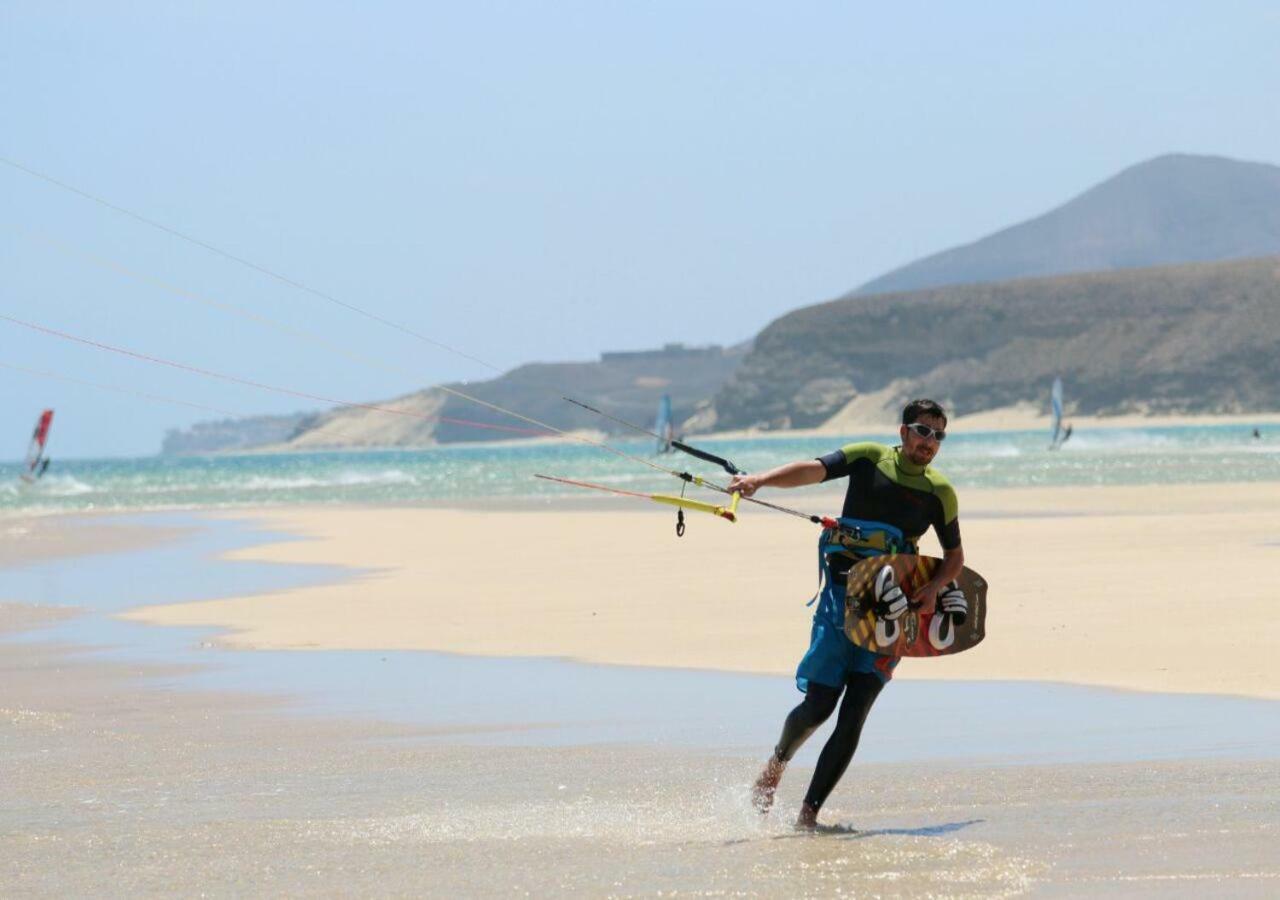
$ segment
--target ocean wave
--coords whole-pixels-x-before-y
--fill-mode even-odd
[[[376,486],[416,485],[420,482],[417,477],[398,469],[378,471],[347,470],[329,475],[305,475],[291,476],[259,475],[251,476],[228,487],[245,490],[290,490],[320,488]]]
[[[1010,458],[1021,457],[1024,452],[1022,448],[1012,444],[998,444],[985,448],[984,455],[994,458]]]
[[[1172,435],[1149,431],[1115,429],[1077,432],[1059,449],[1064,450],[1111,450],[1163,448],[1184,450],[1195,449],[1195,444]]]
[[[95,493],[97,488],[70,475],[64,474],[49,474],[29,485],[21,485],[19,490],[35,497],[41,496],[48,497],[74,497]]]

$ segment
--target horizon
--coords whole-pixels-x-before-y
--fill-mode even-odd
[[[1151,2],[1117,10],[1098,4],[1035,12],[1013,6],[934,12],[927,22],[894,10],[852,11],[831,3],[780,17],[764,5],[601,9],[585,3],[547,11],[380,7],[355,20],[334,7],[144,6],[121,13],[14,6],[0,13],[8,47],[0,63],[9,128],[0,155],[507,370],[528,362],[575,360],[672,343],[736,345],[791,309],[836,298],[903,264],[986,236],[1049,211],[1126,168],[1171,153],[1271,163],[1280,159],[1280,126],[1261,115],[1280,70],[1267,38],[1280,16],[1266,4],[1170,11]],[[6,313],[98,341],[294,390],[367,402],[491,374],[484,364],[439,352],[2,165]],[[1,414],[13,436],[1,459],[21,458],[32,421],[43,407],[56,409],[51,455],[82,459],[153,455],[165,430],[220,417],[5,369]],[[102,355],[2,324],[8,337],[0,362],[221,409],[233,416],[270,415],[326,408]],[[312,329],[339,346],[321,353],[185,300],[157,283]],[[335,364],[341,350],[384,364],[381,371]]]

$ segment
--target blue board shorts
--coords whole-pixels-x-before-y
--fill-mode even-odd
[[[801,660],[796,672],[796,686],[802,692],[807,692],[810,682],[837,688],[842,688],[851,675],[861,673],[875,674],[883,685],[890,680],[900,658],[877,654],[855,645],[844,634],[842,625],[837,625],[820,611],[814,616],[809,649]],[[843,591],[841,588],[839,599],[840,608],[843,608]]]

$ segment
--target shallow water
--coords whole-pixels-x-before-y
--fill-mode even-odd
[[[798,834],[789,827],[810,772],[797,762],[784,780],[774,814],[760,818],[748,804],[748,786],[760,761],[683,748],[594,744],[582,746],[461,746],[417,739],[414,731],[275,715],[240,698],[210,693],[138,691],[132,666],[69,661],[41,644],[13,645],[0,724],[10,781],[0,813],[0,890],[22,896],[205,894],[488,896],[498,893],[583,896],[685,895],[954,897],[1049,896],[1269,896],[1280,880],[1273,849],[1280,821],[1280,763],[1221,761],[1037,766],[873,765],[857,760],[823,812],[831,827],[818,835]]]

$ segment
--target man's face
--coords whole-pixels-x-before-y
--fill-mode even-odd
[[[922,437],[915,433],[909,426],[904,425],[899,428],[904,456],[912,463],[923,466],[930,464],[940,449],[940,442],[934,437]],[[915,421],[937,431],[945,431],[946,423],[942,418],[930,415],[922,415]]]

